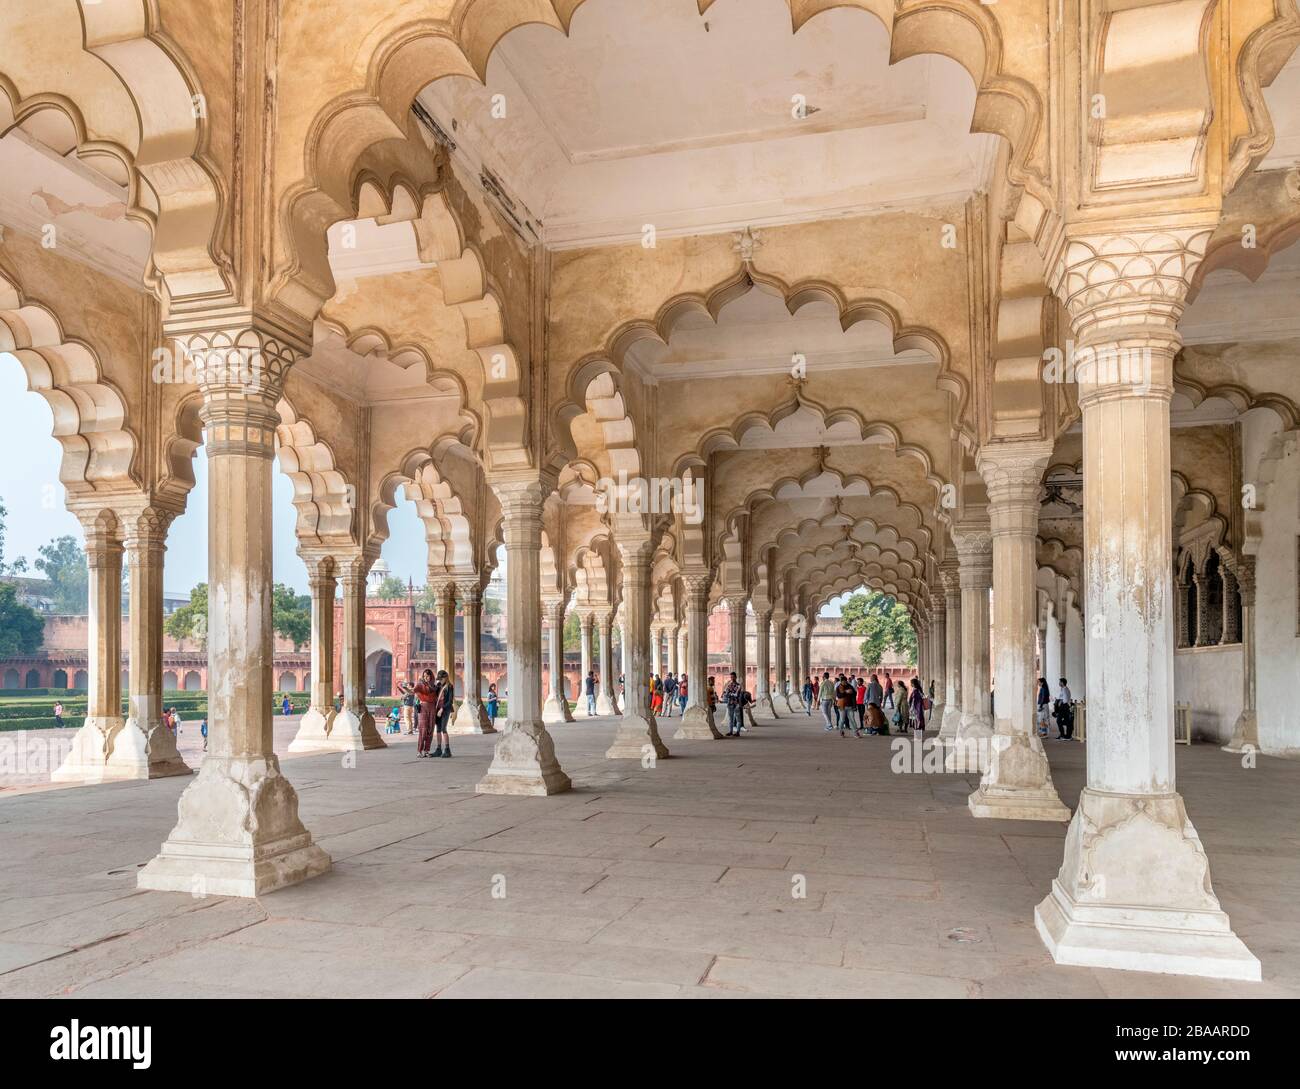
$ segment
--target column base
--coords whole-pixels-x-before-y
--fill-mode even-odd
[[[743,719],[746,725],[751,728],[757,728],[757,724],[754,715],[752,704],[746,704],[742,713]]]
[[[448,731],[449,735],[482,735],[493,734],[497,732],[487,714],[486,709],[481,700],[472,700],[467,698],[463,700],[450,722]]]
[[[1222,747],[1222,751],[1233,753],[1258,752],[1260,747],[1258,736],[1257,720],[1255,712],[1243,710],[1236,721],[1230,741]]]
[[[767,717],[774,719],[779,718],[772,696],[769,694],[764,694],[759,696],[755,703],[755,707],[758,712],[763,714]]]
[[[570,778],[562,771],[554,753],[553,741],[540,720],[525,724],[509,724],[496,745],[492,762],[485,776],[476,786],[476,793],[507,795],[553,795],[569,790],[572,784]]]
[[[542,718],[543,723],[570,723],[575,721],[567,699],[558,699],[554,696],[548,696],[543,707]]]
[[[370,750],[387,748],[387,744],[378,733],[373,715],[367,709],[363,714],[346,707],[338,711],[327,721],[322,735],[311,734],[304,739],[301,725],[298,734],[290,746],[290,751],[326,751],[341,752]],[[318,736],[323,736],[323,742],[318,740]],[[305,744],[299,745],[300,738]]]
[[[72,739],[72,747],[58,768],[51,773],[51,782],[94,784],[121,778],[137,778],[137,776],[121,773],[121,769],[111,769],[108,765],[108,755],[112,749],[113,740],[124,729],[124,719],[119,716],[87,717]]]
[[[658,759],[669,757],[669,751],[660,738],[654,716],[626,713],[620,718],[615,739],[605,754],[607,759],[631,759],[642,760],[648,747]]]
[[[144,780],[192,774],[192,770],[178,753],[175,736],[159,721],[144,729],[136,718],[128,718],[122,730],[110,739],[111,749],[105,771],[111,779],[133,779]]]
[[[1056,962],[1061,964],[1254,981],[1261,980],[1260,962],[1235,935],[1211,888],[1208,859],[1178,793],[1151,795],[1111,794],[1085,788],[1067,834],[1063,865],[1050,893],[1035,909],[1035,927]]]
[[[998,733],[992,738],[989,766],[978,789],[969,796],[968,805],[974,817],[1019,820],[1069,821],[1072,813],[1060,800],[1051,778],[1050,767],[1041,742],[1036,736]]]
[[[334,748],[329,736],[338,713],[332,706],[324,710],[316,706],[311,706],[302,716],[296,735],[288,747],[288,752],[298,752]]]
[[[785,699],[786,704],[789,711],[796,714],[803,713],[804,709],[802,705],[795,695],[791,694],[786,694]]]
[[[945,771],[956,772],[978,771],[981,775],[987,771],[992,744],[993,724],[990,715],[973,715],[963,712],[957,726],[956,735],[943,746],[949,750],[945,758]]]
[[[954,703],[944,705],[940,722],[939,732],[935,742],[941,747],[945,748],[951,745],[957,734],[961,716],[960,708]]]
[[[721,735],[717,730],[707,709],[702,706],[688,706],[681,719],[679,727],[673,736],[673,740],[706,740],[721,739]]]
[[[597,694],[596,711],[598,717],[611,717],[619,714],[619,710],[615,702],[607,696],[603,694]]]
[[[298,817],[298,798],[292,786],[281,773],[276,757],[239,759],[208,756],[178,803],[178,822],[158,855],[138,873],[137,884],[140,889],[187,892],[197,897],[211,895],[255,897],[327,872],[332,860],[312,839]]]

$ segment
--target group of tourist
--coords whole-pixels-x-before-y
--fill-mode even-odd
[[[414,687],[413,692],[418,704],[417,758],[448,758],[452,755],[448,730],[448,725],[454,709],[454,683],[446,670],[438,670],[436,677],[432,669],[425,669],[420,680]],[[436,741],[436,748],[430,753],[430,748]]]
[[[649,690],[651,713],[656,716],[672,717],[674,705],[679,709],[679,716],[684,713],[688,697],[688,678],[685,672],[675,677],[671,671],[664,676],[652,674],[649,679]]]
[[[1072,740],[1075,721],[1075,716],[1072,695],[1065,677],[1060,677],[1058,691],[1054,702],[1051,696],[1048,684],[1045,678],[1039,677],[1036,695],[1036,718],[1039,737],[1049,737],[1049,719],[1055,721],[1058,731],[1057,740]]]
[[[919,678],[913,677],[909,685],[902,680],[892,681],[887,671],[883,679],[874,672],[867,676],[839,674],[833,679],[827,670],[821,677],[811,676],[805,680],[801,692],[806,714],[811,715],[814,702],[820,706],[826,732],[838,730],[843,737],[852,731],[856,737],[889,734],[891,722],[895,731],[924,730],[926,713],[931,709],[931,699],[925,693]]]

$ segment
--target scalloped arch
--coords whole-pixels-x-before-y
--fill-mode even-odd
[[[413,19],[372,44],[363,87],[336,96],[319,109],[308,131],[304,157],[304,176],[284,193],[280,213],[288,225],[286,253],[276,271],[277,292],[293,293],[292,280],[303,277],[306,257],[319,249],[320,236],[329,225],[354,215],[355,181],[378,146],[400,142],[407,129],[410,105],[423,86],[449,75],[485,80],[489,56],[499,41],[514,28],[533,23],[549,26],[567,35],[574,12],[585,0],[458,0],[448,19]],[[852,7],[873,14],[891,38],[891,63],[926,52],[944,55],[960,64],[972,77],[977,92],[971,130],[1001,135],[1011,147],[1009,176],[1016,186],[1030,185],[1044,207],[1053,201],[1039,164],[1045,108],[1031,85],[1003,71],[1004,46],[997,18],[979,0],[908,0],[900,6],[881,0],[789,0],[792,33],[831,7]],[[713,0],[700,0],[700,11],[706,11]]]
[[[196,108],[198,81],[193,67],[162,29],[152,0],[77,0],[82,32],[79,47],[99,60],[119,82],[135,107],[135,146],[89,138],[98,92],[89,86],[66,95],[37,93],[21,99],[13,82],[0,75],[0,135],[43,109],[58,109],[74,129],[77,157],[96,170],[106,166],[127,186],[128,218],[146,224],[151,234],[151,265],[144,280],[173,299],[189,295],[223,295],[232,290],[225,267],[215,255],[226,196],[206,152],[208,141],[206,110]]]
[[[129,427],[126,401],[115,387],[105,381],[96,353],[85,343],[67,338],[55,313],[37,301],[25,297],[16,280],[0,268],[0,351],[12,354],[23,368],[29,390],[41,394],[53,414],[53,434],[64,450],[58,478],[71,496],[128,485],[135,487],[134,465],[137,443]]]
[[[430,446],[413,449],[402,458],[399,468],[386,474],[381,480],[371,507],[371,531],[366,543],[368,549],[378,550],[389,536],[388,515],[398,504],[398,487],[404,488],[405,496],[415,504],[417,513],[425,527],[429,570],[440,569],[448,575],[476,569],[473,525],[463,501],[448,478],[438,469],[438,457],[445,455],[449,446],[459,441],[444,435]],[[495,562],[495,548],[485,545],[485,565],[491,567]]]

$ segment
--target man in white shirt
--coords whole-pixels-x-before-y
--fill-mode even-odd
[[[1059,687],[1055,702],[1053,714],[1058,728],[1058,740],[1072,740],[1073,723],[1072,696],[1065,677],[1061,677],[1059,681]]]

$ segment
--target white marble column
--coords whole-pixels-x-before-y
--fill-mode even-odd
[[[1247,555],[1240,559],[1235,576],[1241,604],[1241,639],[1243,670],[1243,708],[1236,720],[1230,742],[1222,747],[1224,751],[1238,753],[1258,753],[1259,742],[1256,712],[1256,651],[1254,610],[1256,589],[1254,555]]]
[[[756,612],[756,662],[755,707],[758,712],[774,719],[778,717],[771,690],[771,669],[770,664],[771,642],[771,612],[767,610]]]
[[[1051,440],[987,443],[977,454],[977,466],[987,486],[992,535],[994,628],[996,652],[995,732],[986,770],[977,790],[969,798],[969,807],[974,816],[1026,820],[1068,821],[1071,813],[1058,797],[1043,744],[1034,727],[1035,689],[1035,635],[1037,630],[1036,547],[1042,475],[1055,448]]]
[[[585,608],[578,611],[580,636],[580,665],[578,689],[575,697],[583,715],[589,717],[594,717],[588,709],[586,686],[588,676],[593,670],[593,643],[594,617],[591,610]]]
[[[617,615],[616,624],[619,634],[619,654],[620,666],[619,673],[626,681],[629,666],[626,615],[625,607],[620,606]]]
[[[373,715],[368,706],[366,687],[366,612],[367,578],[374,559],[371,555],[357,554],[338,561],[342,591],[342,640],[343,706],[336,714],[330,728],[329,747],[339,751],[354,751],[386,748],[386,743],[377,731]]]
[[[650,632],[651,604],[650,565],[652,557],[652,543],[648,535],[616,537],[622,563],[626,648],[628,667],[626,674],[625,705],[614,740],[605,756],[610,759],[643,759],[649,752],[661,759],[669,754],[658,733],[656,719],[650,712],[648,682],[652,670],[650,663]]]
[[[598,652],[599,670],[596,710],[598,716],[611,716],[619,714],[617,683],[617,676],[613,663],[613,608],[601,607],[594,612],[599,635],[599,647]]]
[[[953,556],[939,565],[939,574],[942,582],[945,611],[945,674],[942,680],[945,690],[944,706],[938,739],[940,746],[950,745],[956,737],[961,714],[962,644],[962,623],[959,563]]]
[[[679,675],[684,672],[688,674],[688,681],[690,677],[688,628],[688,623],[684,620],[678,625],[676,639],[676,656],[677,670]]]
[[[137,874],[139,888],[207,895],[258,896],[327,871],[331,861],[299,820],[297,792],[282,774],[273,746],[272,479],[275,433],[283,374],[295,354],[275,330],[263,329],[260,318],[244,313],[244,323],[234,328],[195,316],[180,320],[168,330],[197,363],[208,461],[209,606],[208,635],[208,754],[178,802],[178,822],[156,857]],[[229,320],[240,316],[225,312],[208,317]]]
[[[932,674],[923,681],[928,696],[928,681],[935,680],[935,693],[932,707],[926,722],[927,730],[933,729],[936,720],[941,722],[947,698],[947,632],[948,620],[945,595],[941,586],[931,593],[932,632],[931,636]]]
[[[1175,329],[1188,284],[1218,219],[1214,215],[1193,227],[1171,224],[1114,235],[1069,239],[1052,283],[1070,312],[1078,350],[1097,352],[1096,365],[1080,373],[1079,402],[1082,409],[1085,609],[1089,638],[1087,692],[1087,777],[1067,833],[1061,871],[1034,915],[1040,935],[1058,963],[1258,980],[1261,965],[1234,933],[1211,887],[1208,858],[1175,786],[1170,419],[1174,356],[1181,344]]]
[[[482,699],[481,652],[482,585],[478,578],[456,580],[456,595],[460,602],[463,620],[464,656],[463,700],[449,724],[449,734],[466,735],[496,733]]]
[[[431,572],[428,578],[428,585],[433,594],[436,618],[436,672],[446,670],[454,685],[456,681],[454,628],[456,608],[456,586],[454,580],[443,577],[437,577]]]
[[[747,595],[725,597],[729,613],[731,669],[735,672],[742,687],[747,687],[746,607],[748,599]]]
[[[301,719],[297,733],[288,750],[294,752],[333,747],[330,738],[336,713],[334,701],[335,685],[333,672],[334,622],[337,583],[332,558],[311,559],[304,557],[308,569],[311,600],[311,685],[310,706]]]
[[[775,687],[773,693],[774,703],[783,710],[788,710],[788,700],[790,688],[787,668],[786,643],[787,620],[783,612],[773,612],[773,652],[775,679]]]
[[[703,740],[720,739],[722,735],[716,728],[708,706],[707,689],[708,659],[707,654],[708,597],[712,579],[711,574],[704,572],[683,574],[686,600],[687,646],[689,655],[687,704],[674,740]]]
[[[542,506],[547,489],[537,478],[493,480],[493,487],[502,506],[507,569],[507,727],[495,747],[492,763],[476,789],[479,793],[547,795],[569,790],[572,783],[556,761],[553,742],[541,718],[541,599],[540,595]]]
[[[992,535],[988,523],[981,520],[969,520],[953,527],[952,534],[958,554],[961,595],[962,645],[962,708],[952,749],[946,756],[945,769],[951,771],[985,771],[988,751],[994,723],[988,710],[990,686],[989,599],[992,577]]]
[[[88,682],[86,719],[75,735],[69,753],[51,776],[52,781],[92,783],[124,777],[125,768],[110,770],[107,766],[109,754],[113,751],[125,725],[121,709],[121,578],[123,551],[116,517],[106,511],[98,518],[89,512],[82,515],[88,571]]]
[[[788,702],[791,712],[803,712],[804,708],[802,701],[802,686],[808,672],[806,665],[802,660],[802,643],[797,633],[799,625],[792,621],[787,626],[788,652],[792,684]]]
[[[548,627],[548,660],[549,690],[544,704],[542,718],[547,724],[575,722],[569,703],[564,668],[563,640],[567,603],[565,598],[548,597],[543,600],[543,609]]]

